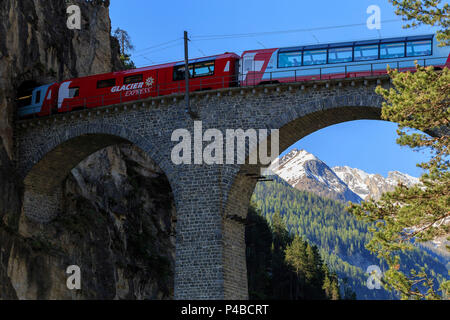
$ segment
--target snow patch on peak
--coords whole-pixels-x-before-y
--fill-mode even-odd
[[[293,159],[296,159],[297,163],[301,161],[314,160],[318,160],[320,161],[317,157],[303,149],[299,150],[297,149],[293,149],[288,153],[284,156],[280,158],[278,162],[280,166],[289,161]]]
[[[387,178],[378,174],[368,173],[360,169],[347,166],[337,166],[330,168],[322,161],[314,155],[304,150],[293,149],[283,156],[275,160],[270,166],[270,170],[279,176],[292,186],[298,189],[314,192],[320,195],[329,197],[346,202],[347,201],[359,202],[371,198],[378,200],[384,192],[392,191],[400,182],[410,187],[416,184],[420,183],[419,179],[397,171],[390,171]]]
[[[384,192],[391,191],[401,182],[407,186],[410,187],[416,184],[420,183],[419,179],[403,173],[396,171],[389,172],[387,178],[385,178],[379,174],[371,174],[359,169],[346,166],[337,166],[332,168],[336,173],[349,187],[352,191],[359,195],[362,199],[367,200],[371,198],[378,200]]]
[[[334,171],[329,168],[326,164],[314,155],[304,150],[293,149],[284,156],[272,163],[270,170],[279,176],[293,187],[301,190],[305,190],[346,202],[347,201],[360,202],[361,198],[357,195],[353,193]]]
[[[394,185],[397,185],[400,181],[404,184],[409,187],[413,185],[418,184],[420,183],[420,179],[398,171],[390,171],[386,180],[396,184]]]

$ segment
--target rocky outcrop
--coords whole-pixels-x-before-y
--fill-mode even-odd
[[[18,229],[18,224],[20,209],[20,191],[16,183],[16,177],[10,172],[13,172],[13,167],[6,153],[1,140],[0,141],[0,299],[15,299],[17,296],[7,272],[8,261],[11,248],[14,241],[13,231]]]
[[[13,135],[14,103],[19,91],[29,89],[38,85],[75,77],[121,69],[117,40],[110,36],[109,0],[78,1],[0,0],[0,293],[0,299],[169,299],[173,297],[174,237],[175,208],[169,184],[165,176],[142,151],[126,145],[107,148],[89,157],[73,171],[61,187],[64,206],[63,213],[50,223],[45,225],[33,223],[21,213],[23,187],[14,173]],[[66,26],[67,17],[66,10],[69,3],[80,5],[82,19],[81,30],[69,30]],[[78,265],[81,270],[81,290],[70,291],[66,285],[66,268],[71,265]]]
[[[83,1],[38,1],[2,0],[0,6],[0,134],[9,155],[12,156],[12,124],[14,112],[14,101],[19,90],[38,85],[84,75],[108,72],[121,68],[117,41],[111,37],[111,27],[109,15],[109,1],[96,0],[89,2]],[[80,5],[82,19],[81,30],[69,30],[66,25],[68,15],[66,11],[69,2]]]
[[[2,298],[9,299],[17,297],[21,299],[171,299],[173,295],[173,283],[175,252],[175,207],[169,183],[163,172],[139,149],[125,144],[102,150],[89,157],[73,170],[63,186],[64,212],[49,224],[43,225],[34,223],[22,215],[19,221],[14,221],[15,228],[5,224],[0,227],[0,235],[3,262],[0,266],[0,285],[6,292]],[[81,290],[70,291],[66,285],[67,277],[66,270],[69,265],[78,265],[81,270]]]

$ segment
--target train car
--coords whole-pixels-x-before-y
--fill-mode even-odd
[[[52,107],[56,105],[59,83],[52,83],[46,85],[40,86],[33,89],[30,94],[27,94],[18,98],[17,100],[18,108],[18,113],[19,117],[24,118],[29,117],[35,115],[40,116],[47,115],[51,113]]]
[[[229,53],[189,60],[189,91],[212,90],[240,85],[244,86],[323,79],[344,78],[386,74],[387,64],[402,71],[413,70],[416,59],[420,65],[432,65],[436,68],[450,67],[450,47],[439,47],[433,35],[416,36],[315,45],[244,51],[241,57],[233,53]],[[185,91],[185,66],[183,61],[124,71],[78,78],[35,88],[32,93],[19,98],[19,117],[42,116],[58,112],[66,112],[81,108],[92,108],[132,101],[154,96],[165,95]]]
[[[69,80],[61,83],[58,96],[58,112],[65,112],[80,108],[93,108],[101,106],[114,104],[185,91],[185,67],[184,62],[176,62],[130,70],[86,77]],[[224,54],[196,59],[189,60],[189,72],[190,76],[189,91],[209,90],[233,86],[237,85],[237,64],[239,60],[239,56],[233,53]]]
[[[116,104],[151,97],[171,94],[179,92],[185,92],[185,62],[175,62],[136,69],[71,79],[60,83],[36,88],[37,93],[47,89],[47,95],[50,94],[51,98],[46,97],[31,101],[25,100],[19,107],[19,117],[42,116],[57,112],[68,112],[76,109],[97,107]],[[240,57],[233,53],[224,53],[224,54],[189,60],[189,72],[190,76],[189,91],[209,90],[237,86],[238,82],[238,65]],[[42,92],[41,96],[46,95]]]
[[[432,65],[437,68],[450,67],[450,47],[439,47],[433,35],[416,36],[326,44],[255,50],[243,51],[240,62],[240,86],[248,86],[272,83],[292,82],[312,80],[355,77],[384,74],[388,65],[401,71],[414,70],[415,66],[414,61],[417,60],[419,64],[427,66]]]

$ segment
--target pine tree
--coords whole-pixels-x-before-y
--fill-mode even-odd
[[[373,237],[366,247],[385,260],[389,267],[383,279],[385,286],[389,289],[399,291],[403,298],[428,299],[437,299],[441,297],[436,290],[437,282],[423,267],[409,271],[402,270],[399,252],[414,249],[413,243],[427,241],[449,235],[450,229],[447,220],[450,216],[450,182],[449,161],[450,137],[449,133],[450,109],[450,73],[448,69],[436,70],[432,67],[423,67],[416,64],[416,72],[402,72],[387,68],[393,87],[388,90],[378,85],[376,92],[385,99],[382,110],[382,119],[399,123],[397,144],[419,150],[428,149],[432,158],[428,162],[417,165],[427,171],[420,179],[421,184],[409,188],[401,184],[392,192],[385,193],[378,202],[372,200],[358,205],[352,204],[348,210],[364,221],[377,224],[371,230]],[[448,28],[450,23],[449,4],[439,7],[441,1],[434,0],[417,1],[405,0],[401,1],[389,0],[398,8],[396,13],[402,15],[408,20],[413,20],[412,25],[419,23],[439,26],[443,28],[438,34],[438,39],[449,45],[450,35]],[[449,295],[450,281],[442,281],[439,288],[443,296]],[[412,128],[432,134],[432,136],[413,132],[408,128]]]
[[[297,274],[305,273],[306,269],[307,258],[306,249],[306,244],[297,234],[294,239],[290,245],[288,245],[285,251],[285,258],[287,262],[291,265]]]
[[[402,16],[404,20],[412,22],[407,24],[403,27],[408,28],[415,27],[421,24],[424,24],[434,26],[439,26],[442,28],[437,31],[437,40],[441,41],[442,45],[450,45],[450,22],[449,18],[450,12],[450,8],[449,4],[444,2],[443,5],[441,0],[426,0],[422,1],[412,0],[388,0],[396,7],[396,14]]]
[[[129,36],[128,32],[122,29],[118,28],[114,31],[114,32],[113,36],[119,41],[120,49],[120,59],[124,65],[126,69],[132,69],[136,68],[134,63],[131,59],[129,52],[130,51],[134,50],[134,46],[131,41],[131,37]]]
[[[325,265],[323,268],[324,279],[323,282],[323,288],[325,292],[327,298],[331,300],[338,300],[342,297],[340,297],[339,282],[336,273],[331,273]]]

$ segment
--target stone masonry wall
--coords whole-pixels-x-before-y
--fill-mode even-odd
[[[193,132],[194,121],[185,114],[183,96],[177,95],[148,99],[144,101],[81,111],[41,119],[18,122],[16,129],[17,135],[16,153],[18,169],[25,181],[25,189],[30,189],[50,197],[58,182],[37,164],[42,161],[47,161],[47,165],[61,171],[54,176],[65,176],[70,168],[76,165],[79,159],[96,148],[95,136],[112,137],[130,142],[146,152],[165,173],[173,191],[177,214],[175,285],[175,299],[244,299],[248,298],[245,259],[244,224],[250,197],[256,182],[248,173],[259,173],[260,165],[174,165],[171,160],[171,150],[177,143],[170,140],[174,129],[183,128]],[[193,94],[191,104],[200,116],[204,130],[214,128],[221,130],[232,129],[280,129],[280,152],[309,133],[339,122],[361,119],[379,119],[381,100],[373,91],[380,79],[369,78],[360,80],[326,81],[285,85],[269,85],[253,88],[234,88]],[[77,137],[89,135],[92,139],[92,146],[87,142],[77,145]],[[28,216],[43,215],[41,222],[45,222],[45,213],[40,210]],[[60,157],[49,151],[57,147]],[[38,210],[34,207],[27,210]]]

